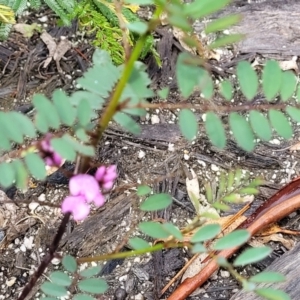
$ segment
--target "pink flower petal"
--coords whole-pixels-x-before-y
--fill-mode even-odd
[[[92,202],[97,195],[99,194],[99,185],[95,178],[93,176],[86,174],[80,174],[71,178],[69,182],[69,186],[70,194],[74,196],[80,195],[85,197],[86,201],[88,202]]]
[[[102,180],[104,175],[105,175],[106,171],[106,170],[105,166],[102,166],[98,168],[95,174],[95,177],[97,181],[101,181]]]
[[[80,221],[86,218],[88,215],[90,211],[90,207],[89,206],[86,202],[84,197],[80,196],[69,196],[64,199],[64,200],[61,207],[63,213],[68,213],[68,212],[72,214],[75,220]]]
[[[102,187],[106,190],[108,190],[112,189],[112,188],[114,184],[114,182],[113,181],[110,181],[103,183]]]
[[[44,160],[46,165],[51,167],[52,166],[54,165],[53,159],[50,157],[45,157]]]
[[[54,152],[52,158],[53,158],[53,162],[56,166],[60,166],[61,165],[63,160],[62,158],[58,153]]]
[[[115,173],[109,173],[105,174],[103,178],[103,182],[113,181],[117,178],[117,174]]]
[[[94,198],[94,202],[95,206],[99,207],[103,205],[104,205],[105,201],[105,198],[104,197],[100,192],[97,197]]]

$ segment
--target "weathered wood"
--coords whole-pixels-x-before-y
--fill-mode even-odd
[[[262,284],[258,287],[271,287],[277,289],[283,290],[285,292],[290,296],[292,300],[298,300],[300,293],[299,277],[300,271],[300,242],[294,248],[294,249],[286,253],[279,258],[274,261],[266,270],[271,271],[279,272],[285,276],[286,276],[286,281],[281,283],[269,284]],[[243,291],[240,291],[229,300],[245,300],[243,299],[252,300],[258,300],[262,299],[262,298],[253,293],[247,293]]]
[[[254,52],[258,53],[278,56],[286,58],[296,55],[296,56],[300,55],[300,2],[297,0],[268,0],[261,3],[247,3],[247,1],[238,1],[233,3],[233,5],[228,7],[221,15],[226,15],[234,13],[240,13],[244,19],[230,31],[233,33],[241,33],[246,35],[246,38],[237,45],[237,50],[243,53],[250,53]]]

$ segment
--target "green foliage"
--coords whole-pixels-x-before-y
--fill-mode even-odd
[[[241,148],[247,151],[252,151],[256,144],[256,138],[266,141],[270,141],[274,132],[281,137],[288,139],[292,138],[293,132],[292,123],[287,117],[285,113],[276,109],[269,109],[268,114],[257,111],[254,106],[249,105],[248,110],[243,113],[232,112],[228,114],[229,129],[237,143]],[[269,102],[276,97],[280,97],[283,102],[292,101],[296,91],[296,96],[300,95],[295,76],[291,71],[283,72],[276,61],[267,61],[260,78],[249,62],[241,62],[237,64],[236,73],[240,89],[247,100],[253,100],[260,88]],[[179,56],[176,67],[178,85],[182,96],[187,97],[191,95],[193,91],[200,90],[205,99],[209,99],[212,93],[207,93],[207,84],[211,91],[211,83],[209,74],[202,69],[199,65],[199,60],[188,54],[184,53]],[[210,111],[205,114],[205,126],[206,132],[212,144],[223,149],[226,145],[227,134],[220,118],[215,112]],[[195,134],[195,129],[197,125],[196,118],[191,117],[183,122],[179,119],[179,124],[183,135],[189,139]],[[234,93],[232,84],[227,80],[223,80],[219,86],[220,93],[227,101],[232,99]],[[286,106],[286,112],[294,121],[299,122],[300,118],[299,109],[291,106]],[[259,84],[259,78],[261,81],[261,87]]]
[[[205,125],[206,132],[209,138],[213,145],[217,146],[219,148],[224,148],[226,144],[226,138],[225,131],[223,127],[222,123],[218,115],[212,112],[209,112],[206,114]]]
[[[95,267],[91,267],[80,272],[80,275],[84,277],[89,278],[93,276],[95,276],[100,273],[101,269],[101,267],[99,266],[93,266]]]
[[[221,226],[218,224],[210,224],[206,225],[197,230],[193,236],[192,235],[191,241],[192,243],[196,243],[201,242],[212,239],[216,236],[221,232]]]
[[[72,127],[76,133],[82,133],[77,135],[77,139],[67,133],[59,137],[51,138],[51,144],[56,151],[64,158],[70,161],[75,161],[77,153],[88,157],[95,154],[94,147],[88,145],[89,139],[85,132],[92,127],[91,121],[95,109],[100,110],[104,102],[103,97],[107,97],[115,84],[119,77],[119,71],[113,64],[107,53],[99,50],[95,52],[93,58],[96,64],[87,71],[84,77],[78,80],[85,91],[78,91],[68,97],[64,92],[58,90],[53,93],[52,100],[43,95],[39,94],[34,95],[32,102],[35,108],[35,117],[33,122],[29,117],[17,112],[0,112],[0,125],[5,129],[0,134],[0,150],[10,151],[14,143],[22,144],[25,138],[35,138],[38,131],[43,134],[48,132],[52,128],[56,130],[66,125]],[[45,165],[42,159],[38,154],[34,153],[34,149],[29,149],[24,151],[24,155],[25,168],[22,162],[13,165],[5,163],[0,164],[0,169],[3,168],[7,173],[6,177],[0,180],[0,184],[7,187],[16,182],[17,186],[24,187],[26,184],[27,177],[31,175],[37,179],[41,180],[45,179],[46,175]],[[99,71],[101,67],[106,67],[106,71],[102,73]]]
[[[281,274],[276,272],[265,271],[257,274],[253,276],[248,280],[251,282],[257,282],[255,283],[264,282],[269,283],[276,282],[280,282],[285,281],[286,278]]]
[[[220,250],[229,249],[238,246],[240,246],[246,242],[247,242],[250,237],[249,231],[240,229],[241,230],[236,230],[219,239],[213,247],[216,250]]]
[[[41,290],[46,294],[52,296],[58,297],[62,297],[67,295],[67,291],[66,288],[60,285],[52,283],[53,282],[44,282],[41,286]]]
[[[81,291],[90,293],[97,294],[104,293],[108,288],[108,287],[107,283],[103,280],[95,278],[88,278],[90,279],[85,279],[81,280],[78,284],[78,286]]]
[[[139,196],[143,196],[149,194],[151,192],[151,188],[149,186],[145,185],[140,185],[139,187],[138,185],[137,191],[137,195]]]
[[[107,51],[111,56],[113,61],[118,65],[122,64],[124,60],[124,50],[121,43],[122,39],[122,32],[118,25],[114,25],[99,11],[97,7],[92,0],[85,0],[78,3],[72,15],[72,19],[74,17],[78,18],[81,28],[86,31],[88,35],[96,35],[92,43],[95,46]]]
[[[62,265],[65,268],[66,272],[59,271],[55,271],[51,272],[50,276],[51,282],[45,281],[41,286],[41,290],[47,295],[57,297],[62,297],[67,295],[67,289],[73,284],[77,284],[78,288],[83,292],[86,292],[92,294],[101,294],[105,292],[108,288],[107,284],[104,280],[94,277],[98,275],[101,270],[101,266],[93,266],[86,269],[78,273],[77,272],[77,263],[75,258],[69,255],[63,256]],[[73,299],[81,300],[85,300],[96,299],[89,295],[81,293],[76,295]],[[53,299],[48,297],[47,297],[41,299]],[[74,277],[77,278],[75,282],[73,279]],[[71,273],[70,275],[67,273]]]
[[[205,185],[206,195],[208,202],[212,204],[212,206],[218,209],[226,211],[230,208],[227,204],[234,203],[238,203],[243,200],[243,197],[249,195],[254,195],[258,194],[258,186],[264,183],[261,179],[257,178],[251,181],[248,180],[249,175],[247,173],[243,174],[241,170],[237,169],[236,171],[224,172],[220,174],[219,182],[216,187],[214,182],[209,182]]]
[[[164,223],[163,226],[164,230],[165,230],[170,233],[169,234],[175,238],[177,239],[175,240],[181,241],[183,240],[183,236],[181,232],[178,228],[178,227],[175,226],[171,223]]]
[[[262,296],[267,299],[272,300],[291,300],[291,298],[284,292],[283,291],[271,288],[259,288],[255,290],[255,293],[259,295],[260,296]]]
[[[141,204],[140,209],[146,211],[154,211],[163,209],[167,207],[172,203],[172,199],[170,195],[168,194],[160,193],[162,194],[155,194],[150,196]]]
[[[257,262],[267,257],[272,251],[269,247],[257,247],[255,248],[251,248],[246,250],[236,258],[233,264],[235,266],[241,266]]]
[[[67,274],[60,271],[55,271],[51,273],[50,278],[52,283],[62,286],[68,286],[70,285],[72,281],[70,277]]]
[[[256,73],[249,63],[248,64],[245,60],[244,62],[240,62],[237,67],[237,74],[239,81],[240,87],[243,93],[248,100],[252,100],[256,94],[258,89],[258,77]]]
[[[69,255],[67,255],[63,257],[62,264],[65,269],[70,272],[73,273],[77,270],[77,263],[75,259],[73,259],[75,258]]]
[[[157,239],[163,239],[169,237],[169,235],[170,235],[168,231],[164,229],[163,225],[159,223],[155,222],[143,222],[139,224],[139,226],[140,230],[151,237]]]
[[[184,137],[189,140],[192,140],[197,137],[196,136],[198,131],[198,123],[196,117],[192,111],[187,109],[184,109],[180,111],[179,118],[179,126]]]
[[[115,6],[111,0],[85,0],[78,4],[72,0],[45,0],[46,4],[58,14],[65,24],[76,15],[89,34],[96,33],[95,43],[108,51],[96,50],[93,56],[93,66],[78,80],[81,90],[68,95],[61,91],[55,91],[51,99],[38,94],[33,97],[35,112],[34,120],[15,112],[9,113],[0,112],[0,125],[4,130],[0,134],[0,150],[9,151],[16,144],[21,144],[29,138],[36,138],[38,134],[45,134],[51,130],[58,131],[63,127],[63,133],[59,132],[51,141],[51,145],[61,156],[70,161],[74,161],[77,155],[86,156],[94,156],[96,152],[89,139],[95,135],[93,118],[98,117],[98,113],[108,108],[106,100],[116,98],[115,108],[108,121],[112,119],[125,129],[134,134],[140,134],[140,127],[133,117],[146,115],[146,110],[143,105],[147,104],[146,99],[154,96],[154,92],[149,88],[151,81],[146,72],[146,67],[142,63],[131,61],[123,66],[116,67],[124,60],[124,51],[121,46],[122,34]],[[290,101],[296,90],[299,97],[300,90],[296,83],[295,76],[290,72],[282,72],[278,63],[268,60],[261,75],[256,72],[248,62],[240,62],[236,69],[237,80],[241,93],[245,96],[248,110],[243,113],[232,111],[226,116],[219,116],[216,108],[203,115],[205,130],[213,145],[222,148],[226,146],[227,135],[232,134],[238,145],[248,151],[254,150],[256,138],[268,141],[272,138],[273,129],[281,137],[290,138],[293,132],[290,122],[284,113],[274,108],[263,114],[249,104],[255,97],[258,91],[262,90],[267,100],[271,101],[278,97],[283,101]],[[67,272],[55,271],[50,274],[51,282],[45,282],[40,288],[45,294],[55,297],[65,296],[73,279],[79,280],[75,282],[80,291],[95,294],[104,293],[108,287],[105,281],[94,277],[99,274],[100,266],[92,267],[77,274],[77,261],[72,256],[64,256],[62,264]],[[186,99],[193,93],[197,93],[206,100],[211,100],[216,90],[211,76],[204,66],[202,59],[183,52],[179,56],[176,66],[176,75],[180,92]],[[205,17],[227,5],[229,0],[212,1],[208,0],[196,0],[191,3],[183,3],[179,1],[159,1],[160,8],[167,13],[168,23],[191,33],[193,20]],[[0,180],[0,184],[5,187],[15,184],[19,187],[24,187],[29,175],[42,181],[46,176],[45,163],[34,147],[23,150],[22,158],[0,164],[0,172],[6,174]],[[258,179],[243,186],[243,174],[240,170],[221,175],[217,193],[215,195],[211,185],[206,185],[206,197],[216,208],[227,209],[229,203],[236,202],[244,195],[258,193],[257,186],[262,182]],[[171,223],[143,222],[138,225],[142,232],[155,239],[175,239],[180,242],[184,241],[183,233]],[[123,6],[121,17],[127,27],[126,35],[131,45],[142,35],[152,28],[153,24],[142,23],[130,8]],[[172,203],[172,197],[167,194],[159,194],[149,195],[152,189],[147,186],[140,186],[136,194],[147,197],[139,208],[145,211],[154,211],[164,209]],[[194,253],[208,251],[202,243],[215,237],[220,233],[221,227],[215,223],[199,228],[192,236],[189,245]],[[198,121],[192,110],[184,109],[179,114],[179,125],[183,135],[190,141],[197,135]],[[247,242],[250,236],[247,230],[237,230],[219,239],[212,249],[221,250],[239,246]],[[265,281],[274,282],[281,281],[282,277],[273,274],[269,279],[261,274],[252,277],[247,284],[249,289],[269,299],[289,299],[270,289],[257,289],[255,283]],[[267,248],[245,250],[233,263],[237,266],[255,262],[267,256],[271,251]],[[206,34],[223,30],[238,22],[240,16],[228,16],[212,22],[206,27]],[[225,79],[218,88],[227,102],[234,97],[233,83]],[[214,48],[239,40],[241,35],[220,36],[210,47]],[[132,248],[139,250],[150,247],[148,242],[140,238],[133,238],[128,240]],[[144,43],[144,48],[136,56],[144,57],[150,51],[154,52],[154,40],[151,35]],[[18,15],[25,7],[28,0],[11,0],[7,2]],[[294,120],[300,122],[299,110],[288,105],[285,112]],[[78,294],[73,299],[85,300],[94,299],[90,295]],[[226,259],[218,258],[218,263],[223,266],[230,267]],[[42,3],[38,0],[32,0],[32,7],[38,8]],[[168,87],[157,94],[166,97],[169,91]],[[129,3],[152,3],[152,1],[133,0]],[[227,130],[223,124],[224,119],[229,125]],[[101,124],[98,131],[106,128]]]
[[[129,244],[132,248],[137,250],[147,248],[150,246],[149,243],[142,239],[137,237],[133,238],[130,238],[129,240]]]

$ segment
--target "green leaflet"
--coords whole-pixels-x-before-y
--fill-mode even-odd
[[[235,138],[237,142],[240,147],[247,151],[251,151],[253,150],[255,145],[254,140],[254,135],[252,130],[249,124],[245,119],[245,118],[237,113],[233,112],[234,113],[230,113],[229,118],[230,129],[231,129]]]

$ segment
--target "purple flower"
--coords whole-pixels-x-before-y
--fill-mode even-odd
[[[43,158],[45,162],[48,166],[59,166],[62,164],[63,160],[61,156],[54,150],[50,143],[51,139],[51,134],[47,134],[44,139],[40,143],[40,151]]]
[[[113,187],[114,181],[117,177],[117,172],[116,166],[112,166],[108,167],[101,166],[96,172],[95,176],[90,175],[86,174],[79,174],[72,177],[69,182],[69,186],[70,196],[65,198],[62,204],[62,212],[65,213],[69,212],[73,215],[74,219],[80,221],[86,218],[90,211],[90,207],[89,203],[93,202],[95,206],[99,207],[105,203],[105,199],[103,195],[100,190],[100,186],[101,187],[107,190],[111,189]]]
[[[70,179],[69,186],[70,194],[74,196],[80,195],[84,197],[88,203],[92,202],[100,193],[98,181],[93,176],[86,174],[80,174],[75,176]]]
[[[86,202],[85,198],[82,196],[69,196],[64,199],[64,200],[62,204],[62,212],[65,213],[71,213],[73,216],[75,220],[80,221],[86,218],[88,215],[90,211],[90,207]]]
[[[110,190],[113,187],[115,179],[117,178],[117,169],[115,165],[112,165],[106,168],[103,166],[102,166],[96,171],[95,176],[96,180],[100,183],[100,186],[106,190]]]

